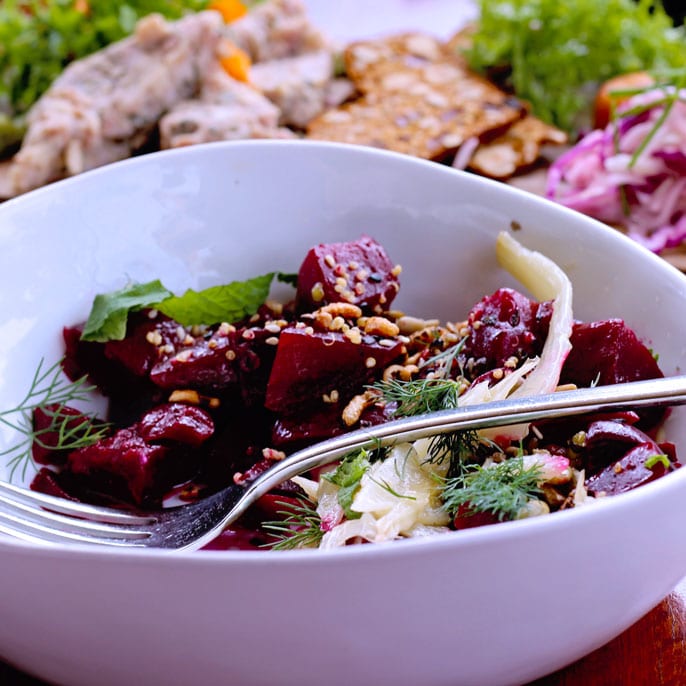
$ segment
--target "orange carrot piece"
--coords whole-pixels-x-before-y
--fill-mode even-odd
[[[248,8],[239,0],[213,0],[208,4],[208,9],[218,11],[222,16],[225,22],[229,23],[243,16],[248,12]]]

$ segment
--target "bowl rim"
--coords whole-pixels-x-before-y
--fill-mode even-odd
[[[97,546],[85,544],[38,544],[8,537],[0,537],[0,553],[13,552],[51,557],[72,556],[91,558],[96,557],[129,561],[172,558],[184,564],[271,564],[278,558],[280,564],[336,564],[368,557],[391,557],[430,553],[435,550],[472,548],[497,544],[504,538],[510,541],[547,533],[549,527],[564,529],[583,525],[590,517],[590,522],[608,512],[619,512],[640,508],[641,500],[651,500],[679,488],[685,488],[686,472],[684,467],[631,491],[612,496],[586,506],[553,513],[549,516],[535,517],[430,536],[324,550],[312,549],[278,551],[277,557],[264,550],[223,550],[177,551],[141,548]],[[357,156],[368,159],[370,164],[378,160],[436,174],[449,175],[468,187],[480,187],[567,217],[570,222],[583,223],[623,244],[623,248],[640,253],[641,259],[650,261],[672,279],[681,279],[686,285],[686,276],[675,267],[622,233],[594,219],[542,197],[511,185],[434,162],[391,151],[365,146],[314,140],[281,140],[266,139],[213,142],[175,149],[158,151],[108,164],[50,184],[8,200],[0,205],[0,221],[5,213],[32,202],[40,196],[76,192],[81,184],[97,177],[124,174],[130,166],[143,166],[168,158],[200,158],[242,148],[268,151],[301,149],[316,157],[320,154]]]

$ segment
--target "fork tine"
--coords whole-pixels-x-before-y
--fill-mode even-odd
[[[61,533],[68,533],[76,535],[84,535],[92,538],[135,539],[145,538],[149,536],[149,532],[142,526],[112,523],[76,518],[36,507],[8,498],[0,492],[0,515],[15,522],[21,522],[38,526],[50,527]]]
[[[0,481],[0,497],[6,498],[14,502],[20,502],[27,506],[49,509],[51,511],[86,519],[117,524],[144,525],[155,523],[156,519],[153,515],[132,513],[104,507],[89,505],[80,502],[68,500],[19,487],[4,481]]]
[[[47,525],[29,520],[22,516],[17,516],[0,510],[0,532],[14,538],[37,543],[63,543],[67,541],[78,543],[85,543],[112,546],[137,547],[145,547],[145,538],[116,538],[93,536],[69,530],[59,529],[53,525]]]

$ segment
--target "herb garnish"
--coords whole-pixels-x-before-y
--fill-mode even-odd
[[[365,449],[361,449],[345,456],[334,471],[323,474],[323,478],[339,487],[337,494],[338,503],[344,511],[346,519],[358,519],[362,514],[351,509],[354,497],[360,485],[362,478],[372,464],[371,452]]]
[[[109,425],[86,413],[78,414],[67,413],[63,410],[72,403],[87,401],[96,387],[89,384],[85,376],[73,382],[67,380],[62,375],[61,361],[44,370],[44,361],[41,360],[34,375],[28,391],[16,408],[0,411],[0,423],[23,435],[22,441],[0,453],[0,457],[8,457],[9,478],[11,482],[17,470],[21,468],[21,478],[25,478],[28,467],[33,461],[31,447],[35,444],[51,450],[72,450],[93,444],[106,435]],[[48,426],[39,430],[34,427],[33,412],[40,407],[51,420]],[[54,440],[47,444],[43,440],[49,433]]]
[[[556,0],[480,0],[480,19],[466,55],[470,65],[480,71],[496,70],[500,72],[510,70],[509,83],[516,95],[530,102],[535,115],[568,131],[578,130],[580,115],[590,111],[595,90],[599,84],[614,76],[630,72],[667,68],[683,68],[686,33],[683,27],[675,28],[660,3],[653,0],[609,0],[599,3],[594,0],[577,0],[561,3]]]
[[[535,498],[542,493],[539,484],[541,473],[540,465],[535,464],[525,469],[523,456],[516,456],[488,466],[474,465],[465,466],[463,473],[455,477],[446,479],[443,490],[444,509],[453,516],[463,507],[467,507],[469,513],[486,512],[494,514],[501,521],[515,518],[519,512],[531,498]]]
[[[182,296],[175,296],[157,280],[142,284],[134,283],[116,291],[96,296],[81,338],[86,341],[103,342],[110,340],[122,340],[126,334],[126,324],[129,313],[146,307],[159,310],[183,326],[211,325],[226,321],[232,323],[255,313],[268,297],[271,285],[275,277],[282,282],[291,284],[295,281],[293,275],[276,272],[272,272],[249,279],[211,287],[198,291],[188,289]]]
[[[284,516],[284,520],[266,522],[262,523],[262,527],[277,539],[264,545],[275,550],[289,550],[308,547],[313,548],[318,547],[325,532],[321,529],[321,518],[313,507],[311,502],[303,498],[299,498],[299,505],[288,504],[288,509],[277,513]]]

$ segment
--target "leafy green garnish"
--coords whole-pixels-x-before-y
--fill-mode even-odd
[[[70,62],[90,54],[131,33],[140,18],[156,11],[169,19],[179,18],[186,12],[204,9],[208,4],[207,0],[129,0],[122,2],[111,0],[90,0],[79,2],[75,0],[3,0],[0,4],[0,110],[12,117],[23,115]]]
[[[372,386],[382,397],[386,402],[396,403],[395,416],[414,416],[445,409],[451,409],[457,407],[460,390],[460,384],[453,379],[434,378],[430,379],[418,379],[403,381],[396,378],[378,382]]]
[[[466,55],[471,66],[480,71],[497,71],[510,70],[509,83],[517,96],[530,102],[536,115],[568,131],[577,130],[583,123],[579,118],[589,111],[597,86],[613,76],[634,71],[682,68],[686,57],[686,32],[683,27],[675,28],[660,3],[650,0],[608,0],[599,3],[594,0],[571,0],[565,3],[554,0],[480,0],[480,19]]]
[[[255,313],[267,298],[275,274],[274,272],[243,281],[211,287],[200,291],[188,290],[181,296],[172,296],[155,305],[157,309],[181,324],[186,326],[203,324],[210,325],[225,321],[232,322]]]
[[[275,550],[289,550],[303,548],[317,548],[325,532],[321,529],[321,518],[309,501],[301,498],[299,505],[288,505],[288,509],[277,513],[284,516],[284,520],[264,522],[261,527],[271,533],[276,540],[265,545]]]
[[[670,470],[671,464],[666,454],[655,454],[645,460],[644,465],[647,469],[651,469],[659,463],[667,470]]]
[[[151,307],[173,295],[164,287],[158,279],[144,284],[131,284],[119,290],[105,294],[99,294],[95,297],[90,314],[82,332],[82,341],[105,342],[109,340],[122,340],[126,334],[127,319],[130,312],[146,307]]]
[[[65,413],[64,408],[73,403],[87,401],[95,387],[89,384],[85,376],[72,383],[63,377],[60,361],[45,370],[42,359],[35,372],[29,388],[24,397],[15,408],[0,411],[0,423],[14,430],[24,436],[19,443],[1,452],[0,457],[8,457],[9,478],[10,482],[19,468],[23,479],[29,466],[32,462],[32,447],[35,443],[50,450],[72,450],[93,444],[105,436],[109,428],[108,424],[97,420],[94,416],[86,413],[77,415]],[[35,429],[33,421],[33,411],[39,407],[51,420],[48,426],[40,430]],[[49,434],[58,440],[46,444],[43,439]]]
[[[96,296],[81,337],[83,341],[102,342],[113,340],[121,340],[125,337],[128,315],[132,312],[145,308],[157,309],[184,326],[211,325],[223,322],[234,322],[255,313],[267,298],[275,273],[270,273],[242,281],[237,281],[224,285],[215,286],[199,291],[188,289],[182,296],[175,296],[157,280],[143,284],[135,283],[116,291]],[[294,283],[294,275],[276,273],[278,280],[288,283]]]
[[[528,468],[524,468],[523,459],[520,455],[486,467],[474,464],[466,466],[462,474],[445,480],[443,491],[444,509],[453,516],[465,505],[470,513],[487,512],[496,515],[500,521],[515,518],[520,510],[525,506],[528,500],[542,494],[538,484],[541,472],[540,466],[535,464]]]
[[[360,450],[346,455],[334,471],[324,474],[323,478],[339,487],[337,498],[340,505],[344,511],[347,519],[358,519],[362,514],[351,509],[354,497],[360,485],[362,478],[371,465],[370,452],[364,449]]]

